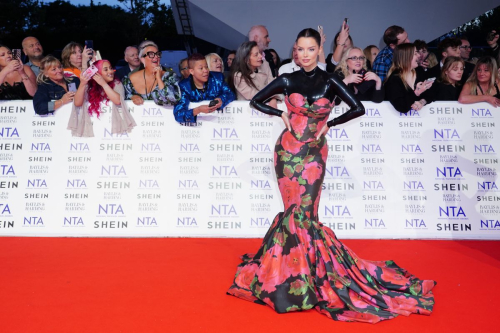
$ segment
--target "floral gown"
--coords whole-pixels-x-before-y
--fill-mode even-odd
[[[362,259],[337,239],[333,231],[318,221],[318,208],[328,152],[326,138],[315,139],[316,132],[323,127],[333,106],[327,98],[320,98],[310,105],[301,94],[293,93],[284,99],[289,112],[292,131],[284,130],[276,142],[274,157],[275,169],[285,210],[276,216],[257,253],[244,255],[236,273],[233,284],[227,293],[260,304],[267,304],[279,313],[306,310],[313,308],[335,320],[344,321],[357,321],[373,323],[393,318],[400,314],[408,316],[413,313],[429,315],[433,310],[434,298],[431,290],[437,284],[431,280],[420,280],[391,261],[371,261]]]

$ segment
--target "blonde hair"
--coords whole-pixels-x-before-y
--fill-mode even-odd
[[[63,49],[61,54],[62,64],[65,68],[77,68],[71,64],[70,59],[71,54],[72,54],[78,46],[83,53],[83,47],[79,43],[73,42],[68,43]]]
[[[484,56],[478,60],[475,66],[473,71],[470,76],[466,82],[470,87],[470,95],[477,95],[477,90],[479,83],[477,76],[477,72],[480,65],[486,65],[489,70],[491,74],[490,80],[488,84],[488,90],[484,93],[489,96],[493,92],[494,86],[498,78],[498,68],[496,62],[494,58],[489,56]]]
[[[147,47],[151,47],[149,46],[155,47],[159,52],[159,49],[156,43],[155,43],[152,41],[149,40],[141,42],[138,48],[139,50],[139,57],[140,59],[143,58],[144,50]]]
[[[451,84],[449,78],[446,74],[446,72],[453,68],[455,64],[460,63],[458,64],[462,64],[463,69],[465,66],[465,64],[463,60],[459,57],[458,57],[451,56],[446,58],[443,64],[443,66],[441,70],[441,81],[445,84]]]
[[[48,83],[49,78],[45,75],[45,71],[55,66],[62,66],[61,62],[58,59],[51,55],[47,55],[41,60],[40,65],[40,72],[37,77],[36,81],[38,84],[47,83]],[[64,76],[64,80],[68,81]]]
[[[364,55],[363,50],[357,47],[351,47],[344,51],[344,52],[340,61],[335,70],[336,71],[340,72],[346,77],[351,74],[351,73],[348,68],[347,62],[347,58],[349,58],[350,52],[353,50],[359,50],[361,53],[363,57]],[[363,62],[363,69],[367,70],[366,62],[366,58]]]
[[[222,66],[222,72],[224,72],[224,63],[221,57],[216,53],[210,53],[206,55],[205,58],[206,59],[209,70],[210,71],[212,71],[211,64],[211,57],[214,56],[215,56],[220,59]]]
[[[436,56],[433,52],[429,52],[429,54],[427,58],[427,63],[428,61],[429,67],[427,68],[431,68],[437,65],[438,65],[438,61]]]
[[[393,73],[398,74],[401,78],[404,85],[407,90],[411,88],[405,78],[409,74],[415,76],[415,70],[411,68],[412,62],[416,48],[413,43],[402,43],[404,44],[397,45],[394,50],[393,61],[392,65],[387,74],[386,82]]]

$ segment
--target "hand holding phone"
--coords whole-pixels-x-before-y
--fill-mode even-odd
[[[77,83],[72,82],[74,83],[69,83],[68,86],[68,91],[71,92],[75,92],[77,91],[76,84]]]
[[[429,78],[425,81],[429,82],[432,82],[436,80],[436,77],[431,77],[433,78]]]
[[[217,99],[215,99],[211,101],[210,100],[209,107],[212,107],[218,104],[218,100]]]
[[[83,75],[89,79],[96,73],[98,72],[98,70],[96,66],[92,64],[84,71]]]
[[[12,58],[16,60],[21,60],[21,49],[12,49]]]

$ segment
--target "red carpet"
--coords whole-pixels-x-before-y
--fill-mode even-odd
[[[255,251],[261,242],[257,239],[109,239],[72,238],[0,238],[0,332],[321,332],[423,332],[499,332],[500,317],[496,303],[500,298],[500,241],[411,241],[389,240],[348,240],[344,242],[363,258],[378,260],[392,259],[419,277],[436,280],[439,285],[434,289],[436,304],[432,316],[401,317],[374,325],[368,324],[335,322],[313,310],[300,313],[276,314],[272,309],[225,295],[225,291],[230,286],[241,254]]]

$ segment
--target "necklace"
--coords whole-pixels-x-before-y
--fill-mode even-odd
[[[148,90],[146,80],[145,71],[145,69],[143,73],[145,88],[147,101],[151,99],[151,95],[154,86],[156,82],[156,75],[150,89],[150,91],[148,94]]]

